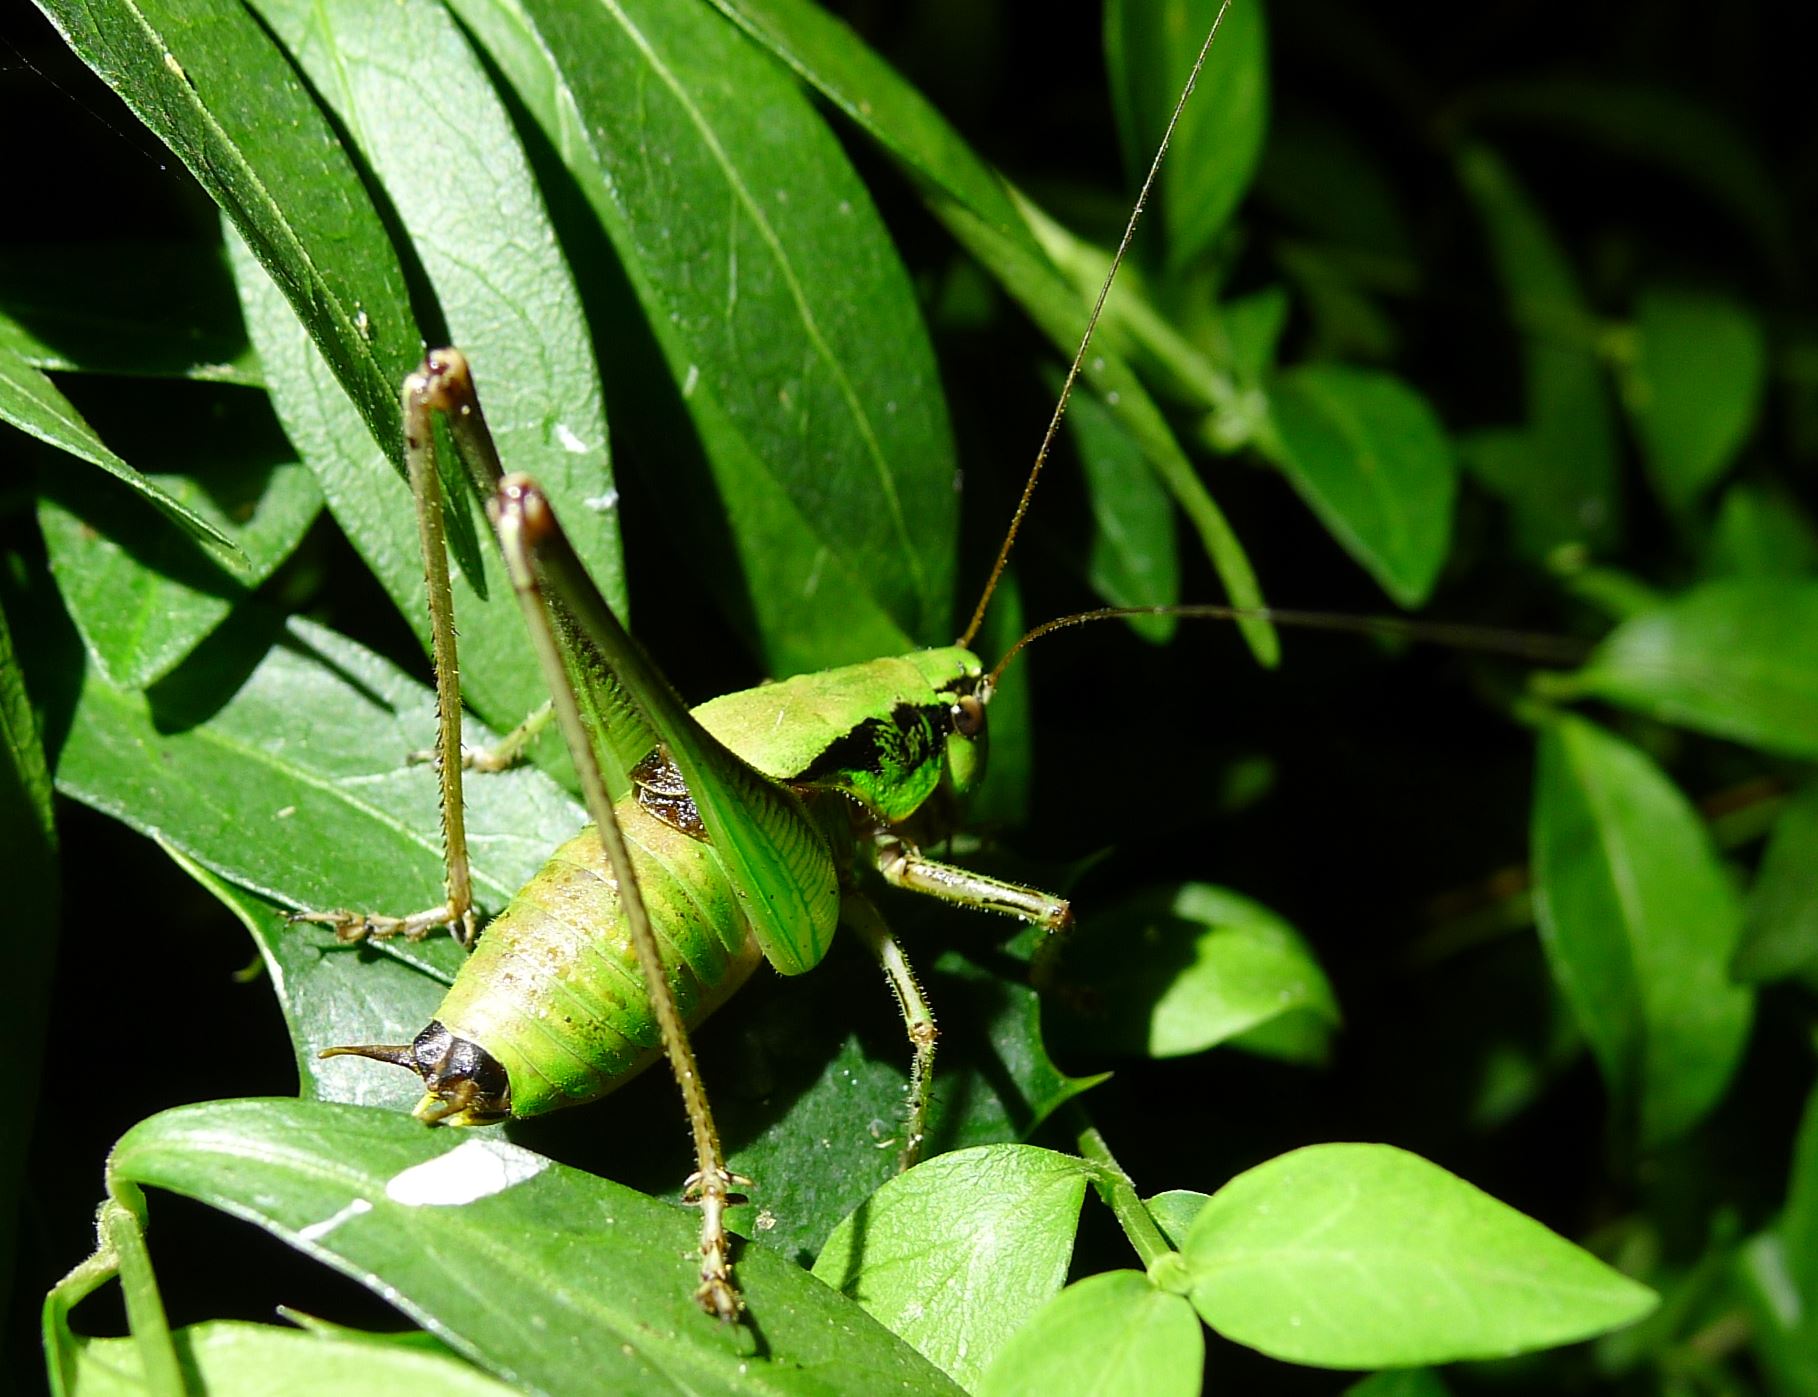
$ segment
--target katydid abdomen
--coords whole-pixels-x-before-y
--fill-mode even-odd
[[[436,1020],[456,1039],[473,1044],[503,1067],[510,1087],[506,1105],[511,1116],[529,1116],[602,1097],[662,1055],[661,1033],[642,979],[615,879],[595,827],[590,825],[556,851],[546,866],[489,925],[437,1011]],[[633,793],[615,806],[659,942],[678,1010],[692,1027],[741,985],[763,957],[736,895],[710,846],[646,811]],[[476,1111],[468,1118],[449,1116],[450,1124],[482,1123],[498,1116]],[[437,1082],[418,1113],[434,1112]]]

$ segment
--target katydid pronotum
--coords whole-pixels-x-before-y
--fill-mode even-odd
[[[352,911],[301,912],[296,919],[330,923],[343,939],[419,937],[443,925],[470,946],[478,933],[464,835],[460,691],[434,423],[440,417],[491,518],[594,823],[565,845],[486,930],[431,1023],[409,1044],[331,1046],[323,1055],[358,1054],[417,1071],[427,1089],[414,1114],[428,1122],[476,1126],[601,1097],[659,1056],[666,1056],[684,1096],[697,1159],[684,1194],[702,1208],[700,1303],[728,1322],[740,1314],[723,1215],[741,1180],[728,1171],[687,1034],[765,959],[786,975],[813,969],[841,923],[876,955],[900,1004],[913,1053],[902,1164],[913,1163],[923,1142],[936,1037],[934,1016],[912,970],[857,878],[867,865],[891,885],[1061,931],[1072,919],[1064,898],[931,860],[918,847],[925,810],[965,796],[982,767],[986,707],[998,678],[970,651],[1171,134],[1218,31],[1215,19],[1177,103],[1088,322],[994,569],[965,632],[953,646],[796,678],[714,700],[690,712],[618,622],[569,545],[535,481],[503,471],[464,357],[453,348],[433,352],[403,386],[404,436],[428,584],[439,713],[435,758],[441,781],[447,878],[444,903],[403,917]]]

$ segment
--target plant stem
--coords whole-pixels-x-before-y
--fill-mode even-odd
[[[1138,1195],[1133,1183],[1116,1160],[1102,1134],[1080,1107],[1073,1109],[1077,1146],[1082,1157],[1101,1167],[1095,1185],[1123,1229],[1147,1271],[1159,1261],[1174,1254],[1174,1248],[1169,1244]]]

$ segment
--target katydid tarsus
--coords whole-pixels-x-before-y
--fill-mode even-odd
[[[425,1122],[475,1126],[598,1098],[661,1055],[666,1056],[683,1094],[697,1157],[684,1194],[702,1208],[700,1303],[724,1321],[740,1314],[723,1215],[741,1180],[728,1171],[686,1031],[743,983],[761,959],[788,975],[814,968],[839,924],[851,929],[879,961],[901,1008],[913,1053],[902,1165],[914,1163],[923,1141],[937,1032],[932,1011],[903,953],[858,881],[870,869],[888,884],[1061,931],[1073,915],[1065,899],[929,859],[918,846],[923,810],[965,796],[983,766],[986,708],[996,679],[970,651],[1178,116],[1216,36],[1222,7],[1199,52],[1090,316],[1001,551],[965,632],[953,646],[786,680],[688,709],[619,623],[571,549],[535,481],[503,471],[462,354],[436,350],[403,385],[404,436],[427,579],[439,712],[435,760],[440,774],[447,878],[443,904],[401,916],[349,911],[303,912],[348,940],[424,935],[442,926],[470,946],[478,933],[464,834],[462,718],[433,420],[440,417],[491,518],[594,823],[575,837],[485,930],[434,1019],[410,1044],[333,1046],[324,1053],[371,1057],[417,1071],[427,1088],[415,1112]]]

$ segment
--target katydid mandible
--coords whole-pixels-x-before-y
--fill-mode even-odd
[[[416,1071],[426,1090],[414,1113],[426,1122],[477,1126],[600,1098],[660,1056],[666,1056],[684,1096],[697,1162],[683,1192],[702,1208],[700,1303],[724,1321],[740,1315],[723,1215],[741,1181],[727,1170],[686,1031],[736,990],[763,959],[787,975],[812,970],[843,923],[876,955],[899,1002],[913,1051],[902,1165],[915,1162],[925,1130],[936,1038],[934,1016],[900,948],[859,883],[867,867],[899,887],[1062,931],[1072,919],[1065,899],[927,859],[918,846],[922,819],[964,797],[983,771],[986,709],[996,678],[970,650],[1080,371],[1087,346],[1178,119],[1217,32],[1221,6],[1179,99],[1083,334],[1009,530],[966,632],[955,645],[784,680],[689,709],[614,616],[571,548],[536,482],[502,469],[462,354],[435,350],[403,385],[404,434],[428,587],[439,712],[435,759],[441,782],[447,880],[442,905],[402,917],[347,911],[299,913],[297,919],[330,923],[344,940],[425,935],[441,925],[472,946],[477,933],[463,822],[461,708],[433,423],[439,415],[488,510],[592,818],[488,926],[433,1019],[410,1044],[337,1046],[322,1055],[363,1055]]]

